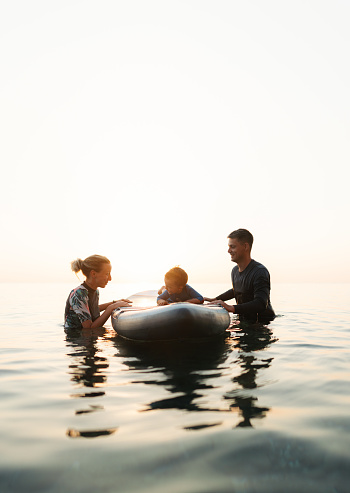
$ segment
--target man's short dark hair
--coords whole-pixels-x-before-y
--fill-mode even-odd
[[[236,239],[240,242],[243,243],[247,243],[251,246],[249,247],[252,248],[253,242],[254,239],[252,234],[247,230],[242,228],[236,230],[232,232],[228,235],[228,238],[232,239]]]

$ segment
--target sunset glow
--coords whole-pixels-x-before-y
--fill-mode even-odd
[[[250,229],[255,238],[253,257],[267,266],[274,282],[347,282],[350,275],[349,252],[350,234],[344,223],[349,206],[348,181],[349,146],[350,74],[346,61],[350,37],[348,26],[349,4],[338,2],[181,2],[104,2],[103,7],[89,1],[23,2],[7,3],[1,18],[1,37],[3,41],[1,90],[2,176],[1,212],[2,234],[1,281],[74,281],[68,265],[72,259],[98,253],[111,258],[115,282],[158,282],[169,268],[180,264],[196,282],[225,282],[232,266],[227,253],[227,233],[240,227]]]

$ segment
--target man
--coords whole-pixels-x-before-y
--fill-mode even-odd
[[[221,305],[228,311],[239,315],[240,319],[247,320],[251,322],[267,322],[274,319],[275,315],[270,302],[270,276],[268,270],[261,264],[251,258],[251,250],[253,242],[253,236],[247,229],[238,229],[228,235],[228,252],[231,256],[231,260],[237,264],[232,270],[231,276],[233,288],[220,295],[215,298],[204,298],[205,301],[215,302]],[[236,298],[236,305],[229,305],[224,302],[233,298]]]

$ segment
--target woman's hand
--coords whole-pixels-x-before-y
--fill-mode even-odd
[[[99,305],[99,309],[104,312],[96,319],[92,323],[92,320],[87,320],[82,323],[83,329],[92,329],[100,327],[106,322],[111,315],[114,310],[121,307],[130,307],[132,302],[132,301],[125,299],[121,299],[123,300],[114,301],[103,305]]]
[[[116,301],[110,305],[111,309],[113,310],[120,307],[130,307],[132,303],[132,301],[127,299],[121,299]]]

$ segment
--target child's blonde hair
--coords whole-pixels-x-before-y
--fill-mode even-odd
[[[173,282],[177,285],[181,286],[185,286],[188,280],[188,275],[183,269],[178,266],[175,266],[166,273],[164,279]]]

